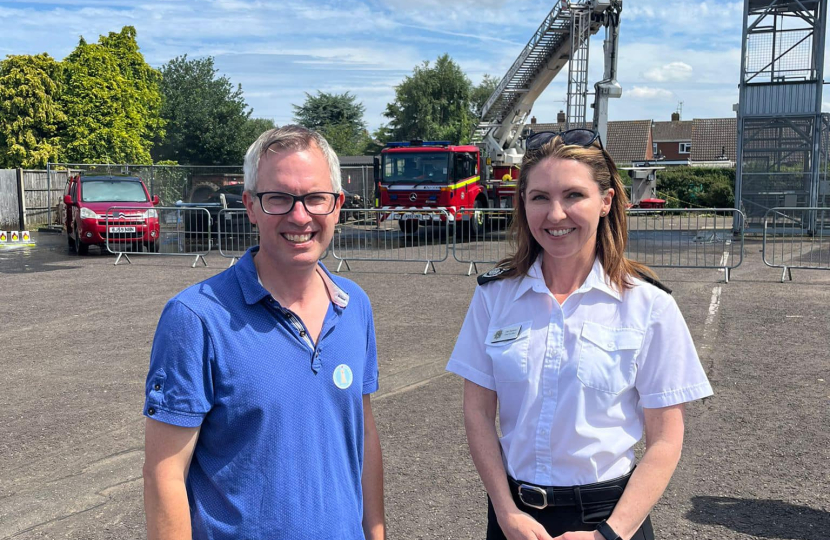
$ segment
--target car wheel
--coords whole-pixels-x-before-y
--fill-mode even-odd
[[[86,243],[81,242],[78,230],[75,227],[74,242],[77,254],[83,256],[87,255],[89,250],[89,244],[84,244]]]
[[[419,227],[419,222],[416,220],[399,220],[399,226],[401,231],[405,234],[413,234],[417,232]]]

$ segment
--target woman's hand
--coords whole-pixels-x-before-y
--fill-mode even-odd
[[[542,525],[528,514],[517,509],[517,511],[509,513],[503,518],[498,520],[500,528],[508,540],[553,540]]]
[[[552,540],[604,540],[604,537],[597,531],[580,531],[576,532],[567,532],[562,535],[556,537]]]

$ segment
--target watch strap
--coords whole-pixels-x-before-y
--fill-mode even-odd
[[[606,520],[604,520],[598,524],[596,530],[603,536],[605,540],[624,540],[608,525]]]

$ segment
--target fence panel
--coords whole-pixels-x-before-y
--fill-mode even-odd
[[[341,165],[341,184],[342,188],[350,193],[360,195],[363,208],[370,208],[374,203],[375,184],[373,167],[365,165]]]
[[[62,198],[69,172],[65,170],[48,170],[23,170],[23,182],[25,193],[26,219],[28,227],[60,225],[61,221],[61,210]]]
[[[231,264],[243,255],[249,248],[259,244],[259,232],[257,226],[252,224],[245,210],[237,209],[221,209],[216,217],[217,231],[217,243],[220,254],[224,257],[233,259]]]
[[[781,282],[788,276],[792,281],[792,269],[830,270],[830,208],[818,207],[778,207],[769,209],[764,217],[763,231],[763,261],[768,266],[782,269]]]
[[[19,210],[17,170],[13,169],[2,169],[0,172],[0,230],[16,230],[21,227]]]
[[[376,261],[421,262],[426,264],[424,274],[431,268],[435,272],[434,263],[441,262],[449,257],[450,214],[445,210],[427,209],[408,210],[405,214],[395,214],[394,218],[387,209],[340,209],[340,224],[337,228],[330,247],[332,255],[339,261],[337,272],[345,265],[350,271],[349,261]]]
[[[145,254],[159,256],[175,256],[194,257],[192,268],[200,261],[207,266],[204,256],[208,254],[212,246],[212,231],[213,221],[207,208],[199,207],[161,207],[151,208],[119,205],[108,208],[104,220],[100,221],[97,234],[103,237],[107,250],[118,255],[114,264],[117,265],[122,258],[130,262],[130,255]]]
[[[478,264],[494,265],[509,255],[511,247],[508,238],[507,230],[512,216],[513,209],[509,208],[489,209],[466,209],[462,208],[455,213],[456,227],[452,249],[454,259],[459,262],[469,264],[467,275],[471,275],[474,271],[478,274]]]
[[[739,266],[743,260],[744,244],[743,225],[745,221],[743,214],[737,209],[662,209],[658,211],[631,209],[628,214],[629,241],[626,256],[652,267],[693,268],[723,269],[728,283],[731,270]],[[734,223],[738,224],[737,233],[733,233]]]

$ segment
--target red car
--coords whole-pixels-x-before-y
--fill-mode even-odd
[[[158,196],[151,197],[143,181],[137,177],[102,175],[79,175],[68,178],[63,199],[63,223],[67,236],[69,248],[81,255],[87,254],[91,244],[106,249],[108,235],[110,246],[117,250],[121,247],[130,252],[140,252],[146,247],[149,252],[159,252],[159,224],[158,213],[154,207],[159,204]],[[111,212],[108,220],[107,211],[114,206],[126,207]]]

